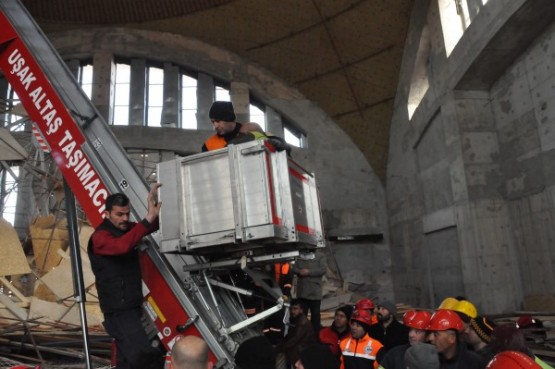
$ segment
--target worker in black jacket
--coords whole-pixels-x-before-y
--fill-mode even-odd
[[[428,327],[430,343],[435,346],[439,356],[440,365],[440,369],[482,369],[486,367],[487,361],[476,353],[469,351],[465,344],[460,341],[460,335],[464,328],[463,322],[456,312],[448,310],[437,310],[432,316]]]
[[[138,252],[136,247],[144,236],[158,229],[158,218],[161,204],[156,201],[156,192],[160,184],[154,185],[148,196],[148,213],[140,223],[129,222],[130,210],[129,200],[126,195],[119,193],[108,196],[105,205],[105,219],[96,229],[89,241],[88,252],[96,282],[100,307],[104,315],[104,326],[108,334],[115,339],[117,350],[117,369],[159,369],[163,367],[164,358],[160,352],[153,348],[141,324],[143,296],[141,275]]]
[[[408,338],[409,328],[398,322],[396,316],[397,311],[394,303],[387,300],[377,304],[377,311],[378,323],[371,326],[368,331],[369,336],[381,342],[384,346],[384,353],[396,346],[408,344],[409,342]]]

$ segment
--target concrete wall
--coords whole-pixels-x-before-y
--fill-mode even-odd
[[[446,56],[439,6],[436,0],[416,1],[406,45],[392,125],[386,190],[390,225],[392,268],[397,299],[424,307],[435,307],[447,296],[464,295],[476,304],[479,310],[491,314],[523,308],[523,301],[532,301],[539,293],[552,300],[555,289],[553,284],[555,211],[553,159],[555,143],[555,71],[552,67],[555,56],[555,26],[553,14],[552,3],[536,0],[503,1],[491,0],[475,12],[472,22],[450,55]],[[407,103],[417,80],[425,80],[429,87],[412,117],[407,114]],[[424,72],[414,61],[427,60]],[[426,49],[425,59],[420,53]]]
[[[273,115],[278,114],[297,125],[306,133],[308,144],[307,149],[295,149],[293,155],[294,159],[317,176],[324,215],[326,230],[335,236],[368,234],[384,236],[382,241],[337,242],[333,244],[333,250],[341,273],[353,289],[362,294],[393,299],[393,290],[390,272],[389,242],[384,187],[362,154],[348,137],[324,111],[269,72],[224,50],[216,48],[193,39],[189,39],[173,34],[110,28],[106,29],[90,29],[48,35],[64,59],[90,59],[91,55],[108,53],[122,57],[163,61],[198,71],[222,81],[246,86],[257,99],[271,109]],[[163,149],[185,154],[197,152],[211,132],[199,130],[194,132],[172,128],[126,127],[113,127],[126,148],[147,148],[151,150]],[[328,256],[331,268],[336,268],[332,258]],[[355,259],[358,264],[352,265]]]

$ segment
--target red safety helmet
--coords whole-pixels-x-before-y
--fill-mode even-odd
[[[431,316],[429,324],[426,330],[435,331],[443,331],[451,329],[461,332],[464,327],[463,322],[456,312],[449,310],[438,310]]]
[[[525,354],[521,352],[513,351],[504,351],[496,355],[488,364],[486,368],[487,369],[541,369],[541,366],[535,362],[532,358]]]
[[[376,308],[372,300],[368,298],[363,298],[356,303],[355,308],[357,310],[368,310]]]
[[[535,325],[536,321],[531,315],[521,315],[518,320],[516,324],[518,329],[527,328],[534,325]]]
[[[365,310],[355,310],[351,317],[351,321],[356,321],[360,323],[362,323],[368,326],[372,325],[372,318],[370,314]]]
[[[403,317],[403,322],[405,326],[416,329],[425,330],[428,328],[432,314],[427,311],[422,311],[410,310],[405,313]]]

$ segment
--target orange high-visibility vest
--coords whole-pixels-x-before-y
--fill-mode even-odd
[[[205,145],[208,151],[216,150],[219,149],[223,148],[227,146],[227,142],[226,141],[223,137],[216,134],[215,134],[206,140]]]

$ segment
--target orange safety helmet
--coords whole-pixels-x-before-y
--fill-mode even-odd
[[[435,331],[443,331],[452,329],[461,332],[464,327],[463,322],[456,312],[449,310],[438,310],[431,316],[429,324],[426,330]]]
[[[454,308],[459,302],[460,301],[453,297],[446,297],[441,303],[437,309],[440,310],[440,309],[447,310],[453,310]]]
[[[352,315],[351,317],[351,321],[356,321],[360,323],[362,323],[368,326],[372,325],[372,318],[370,314],[365,310],[355,310]]]
[[[403,317],[403,321],[404,325],[414,329],[425,330],[428,328],[432,314],[427,311],[422,311],[410,310],[405,313]]]
[[[487,365],[486,369],[524,369],[522,368],[531,369],[541,369],[541,366],[535,362],[532,358],[525,354],[521,352],[513,351],[505,351],[497,354]]]
[[[368,310],[376,308],[372,300],[368,298],[363,298],[356,303],[355,308],[357,310]]]
[[[466,315],[471,318],[475,318],[479,315],[476,308],[472,303],[467,300],[461,300],[450,310],[453,310],[462,313]]]

